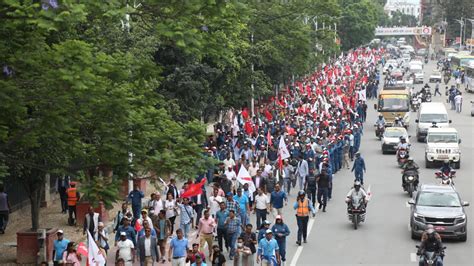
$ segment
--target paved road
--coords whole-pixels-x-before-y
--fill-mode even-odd
[[[308,243],[294,257],[291,265],[417,265],[415,253],[415,246],[419,242],[411,240],[409,229],[409,209],[406,203],[409,199],[408,195],[401,189],[401,174],[395,160],[395,155],[382,155],[379,142],[375,137],[371,124],[376,121],[376,110],[370,109],[361,146],[361,152],[367,164],[366,186],[370,184],[373,197],[368,209],[368,215],[364,224],[357,230],[353,230],[346,216],[346,206],[343,200],[353,181],[353,176],[346,170],[338,173],[334,181],[333,199],[328,207],[328,213],[319,213],[312,228]],[[473,204],[474,142],[474,118],[470,118],[470,105],[469,101],[474,100],[474,95],[463,93],[465,106],[463,112],[459,114],[449,110],[449,115],[453,122],[452,126],[458,130],[462,139],[462,166],[457,172],[456,187],[463,199]],[[467,242],[450,242],[446,244],[447,248],[445,260],[445,265],[473,265],[473,237],[473,222],[469,221]],[[435,169],[424,169],[424,143],[416,143],[414,121],[414,114],[412,111],[412,119],[409,130],[412,144],[412,156],[421,167],[420,176],[422,183],[435,183],[434,176]],[[436,66],[431,62],[425,69],[425,81]],[[294,241],[289,241],[291,255],[296,253]],[[434,97],[433,101],[445,102],[445,95]],[[472,218],[472,207],[467,207],[467,217]],[[369,107],[377,102],[371,100]],[[421,89],[422,85],[417,85],[416,89]],[[432,93],[434,88],[432,83]]]
[[[346,213],[345,195],[350,188],[354,178],[352,173],[345,169],[336,174],[334,182],[333,199],[329,204],[326,213],[319,212],[315,219],[309,220],[310,232],[307,243],[300,247],[296,246],[296,221],[293,210],[290,206],[295,202],[295,189],[290,197],[290,204],[285,208],[283,217],[292,232],[287,240],[287,265],[416,265],[415,246],[419,242],[411,240],[409,229],[409,209],[406,202],[410,199],[401,187],[401,174],[395,159],[395,155],[382,155],[380,148],[380,142],[375,138],[372,125],[376,118],[376,111],[370,108],[362,142],[361,151],[368,167],[365,179],[366,187],[370,184],[373,197],[369,207],[366,222],[360,226],[358,230],[353,230],[351,223],[347,220]],[[470,100],[474,100],[474,95],[464,94],[465,109],[462,114],[457,114],[449,110],[450,117],[453,121],[452,126],[458,129],[462,139],[462,167],[457,172],[456,186],[463,200],[473,203],[474,146],[474,118],[470,118]],[[446,244],[448,248],[446,252],[445,265],[473,265],[473,231],[473,222],[469,222],[469,234],[467,242],[450,242]],[[424,144],[416,142],[415,136],[414,117],[415,113],[412,113],[412,121],[409,129],[410,139],[412,143],[412,155],[421,168],[420,176],[422,183],[435,183],[434,176],[435,169],[424,169]],[[430,63],[425,69],[427,81],[435,63]],[[114,250],[109,255],[108,262],[112,266]],[[437,96],[432,100],[443,102],[445,97]],[[472,207],[467,207],[468,218],[472,217]],[[252,214],[251,220],[254,225],[256,217]],[[368,103],[370,107],[377,102],[373,100]],[[274,217],[270,215],[269,220],[274,221]],[[417,84],[418,90],[422,86]]]

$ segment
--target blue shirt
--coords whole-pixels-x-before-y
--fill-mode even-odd
[[[229,211],[225,210],[224,211],[220,210],[216,212],[217,226],[217,227],[222,229],[225,228],[225,222],[229,215]]]
[[[116,232],[115,240],[116,242],[119,241],[121,232],[125,232],[127,236],[127,239],[131,240],[134,244],[136,247],[136,234],[134,228],[130,227],[132,226],[127,226],[126,228],[123,226],[119,226]]]
[[[236,201],[239,203],[240,211],[241,209],[243,213],[247,212],[247,204],[249,204],[249,200],[247,196],[243,194],[242,195],[242,196],[235,195],[234,197],[234,201]]]
[[[144,199],[144,193],[141,191],[137,190],[133,190],[129,193],[128,198],[128,200],[131,201],[132,205],[137,206],[141,206],[141,201],[143,197]]]
[[[273,237],[271,240],[267,240],[267,238],[265,237],[259,241],[258,248],[258,254],[259,256],[262,255],[267,258],[269,258],[275,255],[275,252],[279,250],[279,247],[277,242]]]
[[[270,204],[272,204],[273,207],[278,209],[283,208],[284,199],[287,199],[286,193],[280,190],[279,192],[274,191],[271,193]]]
[[[55,256],[53,259],[54,261],[58,261],[62,260],[63,256],[63,252],[66,250],[67,246],[70,241],[68,239],[64,239],[64,237],[60,242],[57,238],[53,243],[55,252]]]
[[[184,257],[187,255],[188,241],[186,238],[179,239],[176,237],[175,237],[171,240],[170,244],[170,248],[173,248],[172,256],[175,257]]]
[[[181,210],[181,215],[180,224],[187,224],[191,223],[191,221],[193,214],[193,209],[190,205],[178,204]]]

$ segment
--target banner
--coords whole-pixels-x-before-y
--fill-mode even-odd
[[[284,140],[284,136],[280,137],[279,148],[279,155],[281,156],[281,160],[284,160],[290,157],[290,155]]]
[[[432,28],[430,27],[395,27],[391,28],[379,27],[375,29],[375,36],[390,36],[411,35],[431,35],[432,33]]]
[[[243,185],[245,184],[249,184],[249,192],[252,193],[256,191],[256,189],[252,179],[249,173],[245,167],[245,166],[242,165],[237,176],[237,179],[239,183]]]

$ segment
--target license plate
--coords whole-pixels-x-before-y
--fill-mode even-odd
[[[438,155],[437,158],[440,159],[449,159],[449,156],[447,155]]]
[[[395,145],[392,147],[396,149],[398,146],[399,145]]]
[[[447,228],[443,226],[437,226],[433,228],[437,231],[443,231]]]

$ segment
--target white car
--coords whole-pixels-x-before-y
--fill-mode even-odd
[[[429,82],[431,83],[435,83],[439,81],[441,84],[442,78],[441,74],[440,72],[435,70],[436,71],[433,71],[429,78]]]
[[[442,162],[448,160],[454,164],[454,168],[459,169],[461,162],[461,152],[459,147],[460,139],[457,130],[454,128],[429,128],[426,139],[425,160],[426,168],[430,168],[437,162]]]
[[[397,150],[398,145],[402,136],[407,140],[407,143],[409,143],[409,137],[407,131],[404,127],[387,127],[382,137],[381,141],[381,145],[382,153],[385,154],[389,152],[396,152]]]

